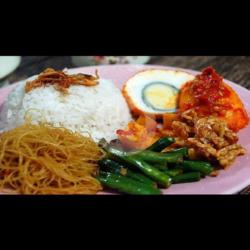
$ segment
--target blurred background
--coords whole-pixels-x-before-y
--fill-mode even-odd
[[[250,56],[21,56],[0,56],[0,87],[5,87],[17,81],[22,80],[39,73],[45,69],[51,67],[60,70],[67,68],[96,65],[119,64],[145,64],[160,65],[180,67],[197,70],[201,70],[205,67],[211,65],[221,74],[226,78],[247,88],[250,89]]]

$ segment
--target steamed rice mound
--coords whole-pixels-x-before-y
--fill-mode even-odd
[[[116,138],[116,130],[126,127],[131,118],[128,106],[119,89],[109,80],[100,79],[98,85],[90,87],[77,85],[70,86],[66,95],[57,90],[51,85],[49,86],[36,88],[25,94],[25,82],[20,83],[11,93],[4,105],[0,115],[0,129],[8,130],[16,127],[22,124],[26,121],[30,121],[34,124],[41,122],[46,122],[57,127],[64,127],[80,133],[83,135],[90,135],[96,142],[103,138],[109,141]]]

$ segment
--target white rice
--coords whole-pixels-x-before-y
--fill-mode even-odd
[[[42,87],[36,88],[26,94],[24,90],[25,82],[21,83],[12,91],[4,105],[0,115],[0,129],[4,130],[8,130],[18,126],[24,123],[26,119],[30,119],[34,125],[41,121],[47,122],[57,127],[64,127],[79,132],[83,135],[90,135],[96,142],[103,138],[109,141],[116,138],[116,130],[125,128],[131,119],[131,117],[128,106],[119,89],[109,80],[101,79],[98,85],[93,87],[79,86],[71,86],[68,90],[68,94],[64,95],[52,86]]]

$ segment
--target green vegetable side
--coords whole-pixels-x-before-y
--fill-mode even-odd
[[[210,163],[202,161],[192,161],[188,159],[188,148],[184,148],[174,149],[168,152],[163,152],[161,151],[175,142],[174,138],[168,137],[160,139],[150,147],[143,151],[127,152],[116,148],[106,143],[102,143],[101,145],[106,152],[106,158],[99,161],[100,172],[97,178],[104,187],[126,194],[147,195],[157,195],[161,194],[160,188],[167,188],[173,184],[194,182],[198,181],[203,177],[209,175],[214,169]]]

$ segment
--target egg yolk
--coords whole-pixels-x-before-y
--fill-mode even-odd
[[[147,104],[148,105],[155,109],[162,110],[164,110],[175,109],[177,105],[177,101],[178,89],[170,85],[163,83],[151,83],[145,87],[143,95],[144,95],[144,99]]]

